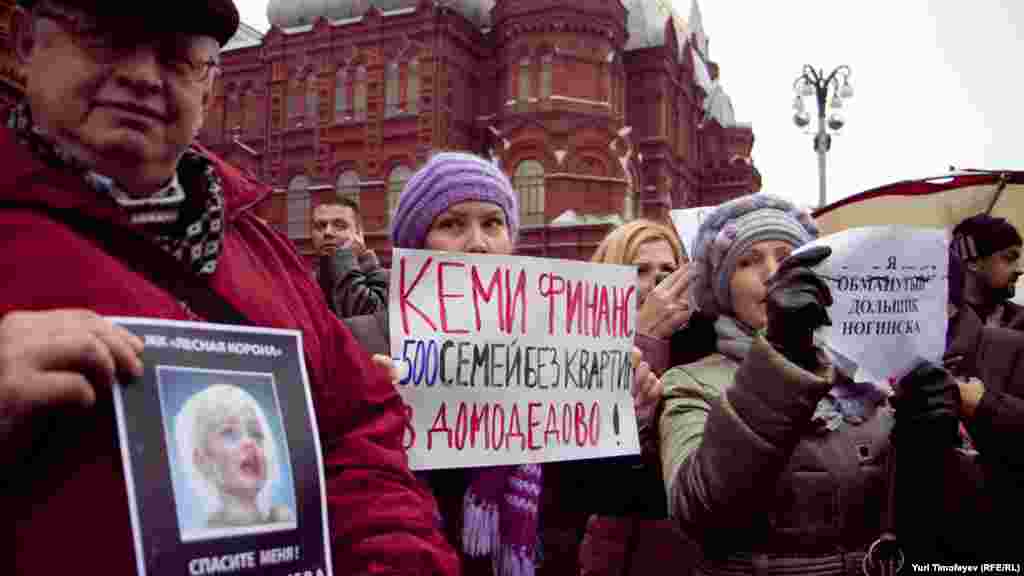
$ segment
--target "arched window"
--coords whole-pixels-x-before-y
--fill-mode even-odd
[[[226,130],[229,138],[235,135],[237,129],[243,125],[243,121],[244,111],[241,105],[241,89],[235,86],[229,86],[226,95]]]
[[[522,224],[529,225],[544,224],[545,198],[544,166],[536,160],[524,160],[518,164],[515,170],[513,181],[513,185],[519,195],[520,209],[520,219]]]
[[[338,199],[348,199],[359,205],[360,201],[360,178],[357,172],[353,170],[347,170],[339,175],[336,186],[336,195]]]
[[[343,68],[338,71],[336,78],[335,91],[335,120],[340,122],[345,120],[350,114],[350,104],[349,91],[350,89],[349,72],[348,68]]]
[[[287,113],[282,104],[282,99],[284,99],[284,103],[287,104],[287,98],[279,96],[272,96],[270,110],[270,115],[271,129],[275,131],[280,130],[283,128]]]
[[[387,65],[385,79],[385,116],[395,116],[399,111],[399,66],[397,62],[392,62]]]
[[[680,115],[681,120],[679,153],[681,158],[688,161],[690,153],[690,122],[686,119],[685,112]],[[684,110],[688,110],[688,108],[684,105]]]
[[[667,94],[663,94],[659,99],[657,123],[656,125],[663,127],[660,131],[671,144],[672,133],[671,130],[671,106]]]
[[[293,178],[289,185],[287,196],[287,233],[290,238],[305,238],[309,236],[309,223],[311,215],[310,183],[310,179],[302,174]]]
[[[667,103],[667,116],[666,120],[667,124],[667,139],[670,147],[675,148],[677,147],[677,122],[675,101],[674,97],[670,102]]]
[[[300,82],[296,82],[291,85],[291,89],[288,98],[288,117],[290,118],[302,116],[304,100],[303,96],[303,84]]]
[[[389,220],[394,213],[397,207],[399,198],[407,180],[411,177],[412,173],[410,169],[404,165],[397,165],[390,173],[388,179],[387,200]]]
[[[515,100],[518,92],[517,84],[519,75],[518,72],[518,66],[510,65],[508,68],[507,81],[508,79],[507,96],[504,100]]]
[[[626,192],[624,196],[623,215],[624,220],[627,222],[636,218],[636,200],[637,196],[636,191],[636,187],[638,182],[637,178],[634,174],[630,174],[630,182],[626,188]]]
[[[624,108],[625,90],[626,78],[623,66],[621,64],[621,60],[617,60],[613,70],[613,93],[615,110],[621,114],[624,114]]]
[[[248,125],[248,133],[255,135],[262,135],[264,131],[263,121],[265,117],[261,112],[260,108],[265,105],[265,99],[254,89],[250,89],[245,93],[246,107],[247,110],[245,115]]]
[[[307,125],[314,126],[318,123],[318,84],[315,77],[311,75],[307,80],[305,90],[306,90],[305,99],[305,112]]]
[[[358,120],[365,120],[367,116],[367,71],[365,66],[360,65],[356,70],[354,90],[354,106],[355,118]]]
[[[615,84],[614,77],[616,73],[616,69],[617,65],[615,52],[610,52],[606,59],[606,63],[602,68],[602,91],[601,89],[602,100],[608,102],[610,110],[616,111]]]
[[[541,98],[547,98],[551,96],[552,92],[552,78],[553,56],[550,54],[544,54],[541,59],[540,95]]]
[[[528,102],[530,95],[530,80],[529,76],[530,72],[530,62],[529,58],[524,58],[520,60],[519,66],[518,89],[518,100],[522,103]]]
[[[419,86],[418,61],[414,59],[409,62],[408,67],[407,102],[407,111],[412,114],[418,114]]]
[[[581,159],[577,173],[595,177],[602,177],[606,176],[606,170],[603,162],[592,157],[585,157]]]

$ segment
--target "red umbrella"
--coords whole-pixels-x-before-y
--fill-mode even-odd
[[[957,172],[934,178],[898,182],[854,195],[816,210],[814,216],[823,234],[833,233],[849,228],[873,225],[902,225],[944,228],[948,230],[967,217],[986,212],[992,215],[1006,218],[1020,230],[1024,230],[1024,171],[978,171]]]
[[[948,231],[965,218],[981,213],[1006,218],[1020,231],[1024,231],[1024,171],[991,171],[974,170],[957,172],[934,178],[898,182],[854,195],[814,211],[815,219],[823,235],[855,227],[877,225],[902,225],[944,228]],[[1018,286],[1016,302],[1024,304],[1024,276]]]

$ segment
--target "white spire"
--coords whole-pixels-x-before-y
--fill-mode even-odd
[[[625,47],[625,51],[664,45],[665,41],[665,30],[667,21],[671,20],[680,49],[685,43],[689,34],[686,23],[674,10],[672,0],[622,0],[628,12],[627,26],[629,38]]]
[[[690,32],[694,37],[696,47],[704,58],[708,59],[708,40],[703,28],[702,17],[699,6],[698,0],[692,0],[691,9],[688,23]]]

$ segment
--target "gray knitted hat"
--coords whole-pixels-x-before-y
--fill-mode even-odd
[[[739,259],[750,246],[759,242],[775,240],[787,242],[798,247],[817,237],[818,230],[809,213],[799,209],[792,203],[778,196],[759,193],[738,198],[720,205],[701,223],[695,244],[693,270],[689,296],[692,305],[712,315],[731,312],[732,304],[730,282]]]

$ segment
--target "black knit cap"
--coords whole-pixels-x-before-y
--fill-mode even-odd
[[[107,0],[59,0],[55,3],[81,9],[96,16],[137,23],[142,23],[142,27],[148,31],[171,32],[209,36],[215,38],[222,47],[235,35],[239,25],[239,14],[233,0],[179,0],[175,2],[127,2]],[[36,0],[18,0],[18,4],[27,9],[36,4]]]
[[[1012,246],[1022,246],[1022,238],[1014,226],[1004,218],[994,217],[984,214],[978,214],[962,221],[954,228],[951,249],[963,262],[969,262],[986,257]]]

